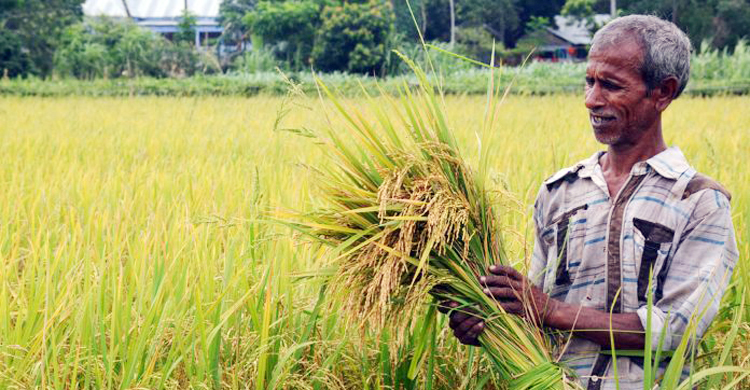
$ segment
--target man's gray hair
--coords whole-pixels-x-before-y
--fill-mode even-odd
[[[633,36],[641,46],[643,54],[640,70],[650,91],[657,87],[666,79],[671,76],[677,79],[678,85],[673,98],[677,98],[683,91],[689,80],[690,68],[691,43],[687,35],[674,24],[654,16],[642,15],[631,15],[617,18],[607,24],[595,34],[592,43],[592,49],[598,45],[606,46],[617,43],[624,37]]]

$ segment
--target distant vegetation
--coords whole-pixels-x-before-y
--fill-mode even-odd
[[[495,44],[495,62],[518,64],[537,42],[531,37],[548,27],[554,27],[554,15],[563,14],[590,22],[595,13],[609,13],[609,0],[478,0],[458,2],[454,0],[332,0],[222,0],[219,13],[224,32],[221,38],[207,40],[208,47],[196,48],[192,39],[196,18],[187,12],[179,22],[180,31],[169,40],[128,20],[83,17],[82,0],[0,0],[0,74],[8,78],[73,79],[134,79],[143,77],[159,79],[228,74],[230,80],[246,79],[235,74],[274,72],[277,67],[288,73],[307,72],[312,68],[327,73],[347,73],[391,77],[406,74],[404,65],[391,51],[396,48],[413,58],[419,55],[418,45],[421,35],[427,42],[473,59],[489,64]],[[619,13],[652,13],[675,22],[688,33],[694,43],[705,42],[700,53],[713,53],[718,59],[706,57],[712,66],[745,61],[746,53],[736,59],[726,55],[742,45],[738,43],[750,30],[750,2],[734,0],[713,0],[702,2],[663,0],[622,0],[617,3]],[[138,94],[158,83],[160,91],[178,89],[187,82],[139,81],[128,81],[128,90],[136,83]],[[219,77],[207,83],[203,80],[186,83],[195,87],[191,93],[221,84],[228,79]],[[440,67],[445,72],[462,71],[472,66],[453,61]],[[258,88],[242,83],[241,90],[274,90],[269,84]],[[723,88],[714,84],[714,75],[695,79],[708,81],[709,89]],[[28,84],[21,83],[19,95],[29,93]],[[72,83],[73,89],[90,88],[87,84]],[[541,80],[539,84],[550,84],[551,80]],[[235,88],[224,94],[237,94]],[[120,84],[108,81],[103,85],[116,85]],[[589,23],[590,30],[599,27]],[[476,89],[472,84],[465,91]]]
[[[315,85],[310,71],[291,72],[281,73],[273,70],[271,59],[256,58],[249,52],[243,66],[253,72],[238,70],[224,74],[204,75],[199,73],[192,77],[178,78],[137,77],[132,79],[95,77],[88,80],[73,79],[43,80],[32,77],[0,80],[0,95],[31,96],[68,96],[75,95],[98,96],[237,96],[282,95],[288,92],[290,80],[307,93],[316,94]],[[686,92],[693,95],[741,94],[750,93],[750,49],[745,41],[740,40],[733,51],[712,49],[706,42],[692,60],[692,76]],[[521,94],[577,93],[582,90],[586,63],[548,63],[534,62],[522,67],[503,67],[496,75],[496,84],[502,88],[512,85],[511,92]],[[431,57],[437,69],[443,70],[441,81],[447,94],[482,94],[486,92],[488,70],[476,67],[441,53],[431,51]],[[417,82],[412,75],[402,75],[383,78],[355,74],[335,72],[320,75],[326,83],[348,96],[361,96],[363,86],[368,93],[394,92],[405,85],[413,85]],[[410,55],[423,61],[423,54],[418,50],[413,50]]]

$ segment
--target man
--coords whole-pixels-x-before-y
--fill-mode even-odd
[[[633,15],[613,20],[594,35],[586,75],[585,102],[596,139],[608,149],[554,175],[542,184],[535,205],[536,240],[528,279],[509,267],[495,266],[479,281],[487,286],[484,292],[494,297],[507,312],[523,316],[548,328],[574,332],[561,357],[577,374],[588,389],[615,389],[614,371],[611,357],[598,352],[610,350],[611,333],[617,350],[644,349],[649,294],[653,294],[651,321],[654,349],[664,331],[663,350],[676,349],[690,321],[697,322],[696,335],[699,339],[714,317],[738,257],[729,204],[730,196],[719,184],[694,170],[677,147],[668,148],[663,140],[661,115],[682,92],[689,78],[690,41],[675,25],[651,16]],[[460,341],[474,346],[485,324],[479,319],[453,309],[449,324]],[[640,389],[643,385],[642,359],[617,357],[617,373],[620,389]],[[650,274],[652,289],[648,291]]]

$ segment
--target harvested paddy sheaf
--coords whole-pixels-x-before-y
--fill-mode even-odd
[[[423,340],[416,336],[426,324],[418,323],[406,334],[404,344],[392,349],[397,335],[362,332],[339,316],[341,307],[328,302],[320,280],[306,276],[328,266],[330,258],[289,230],[257,222],[262,212],[283,217],[285,208],[312,210],[318,201],[310,191],[323,153],[306,138],[273,129],[282,99],[198,98],[66,99],[0,98],[0,182],[0,356],[0,388],[52,387],[57,388],[383,388],[481,388],[490,363],[473,348],[458,346],[448,331],[435,332],[430,353],[418,355]],[[599,148],[591,135],[582,99],[570,96],[509,97],[497,119],[497,147],[489,152],[490,184],[514,198],[497,223],[519,233],[503,237],[508,257],[521,268],[531,249],[530,205],[541,181],[559,168],[588,156]],[[731,336],[743,289],[749,282],[750,177],[745,159],[750,155],[749,98],[719,97],[710,99],[681,98],[666,112],[665,131],[668,143],[678,145],[697,169],[719,180],[733,193],[732,208],[740,249],[740,262],[721,311],[697,353],[696,367],[717,365]],[[475,129],[484,115],[484,98],[450,97],[445,99],[448,124],[470,165],[477,165]],[[748,366],[750,311],[744,310],[724,365]],[[303,128],[321,116],[306,109],[315,103],[302,101],[285,117],[284,127]],[[447,329],[445,318],[438,316],[437,329]]]

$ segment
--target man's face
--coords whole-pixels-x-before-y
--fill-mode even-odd
[[[585,104],[589,111],[590,119],[597,141],[612,146],[625,146],[634,144],[650,129],[657,123],[659,113],[638,68],[643,55],[639,44],[633,39],[623,38],[612,44],[594,46],[590,52],[586,75]]]

